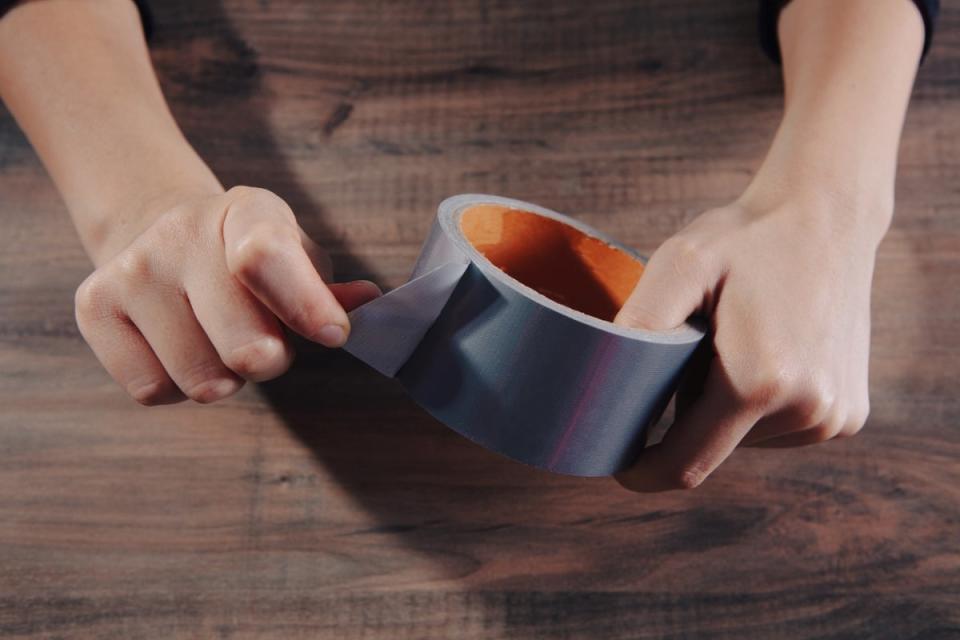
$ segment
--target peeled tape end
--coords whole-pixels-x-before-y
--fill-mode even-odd
[[[469,264],[465,261],[461,263],[446,263],[414,279],[400,287],[355,309],[348,314],[351,322],[350,336],[343,348],[385,376],[394,377],[420,343],[427,331],[439,315]]]

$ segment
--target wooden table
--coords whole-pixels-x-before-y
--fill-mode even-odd
[[[304,348],[292,373],[216,405],[142,409],[109,380],[77,333],[71,294],[90,268],[52,186],[9,115],[0,122],[0,637],[196,638],[937,638],[960,637],[960,186],[960,10],[946,6],[933,51],[919,78],[902,146],[896,222],[880,250],[875,284],[872,377],[873,415],[859,438],[800,450],[738,452],[705,486],[694,491],[645,496],[624,493],[612,481],[555,477],[488,454],[428,417],[394,384],[341,353]],[[343,277],[364,274],[392,287],[404,281],[440,199],[459,192],[489,192],[526,199],[570,213],[648,252],[705,208],[730,201],[748,182],[779,119],[779,71],[756,48],[754,2],[604,0],[320,2],[158,1],[153,51],[164,87],[187,134],[226,183],[266,186],[288,199],[306,227],[329,247]]]

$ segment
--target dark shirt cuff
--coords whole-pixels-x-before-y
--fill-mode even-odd
[[[770,58],[780,64],[781,56],[778,39],[778,21],[780,13],[791,0],[759,0],[759,31],[760,45]],[[921,61],[925,58],[931,45],[940,4],[939,0],[913,0],[921,14],[925,29],[925,37]]]
[[[147,0],[133,0],[139,11],[144,33],[146,39],[150,40],[153,34],[154,28],[154,23],[152,14]]]

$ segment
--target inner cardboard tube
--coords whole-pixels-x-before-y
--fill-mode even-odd
[[[612,321],[636,285],[643,271],[642,262],[625,252],[560,221],[533,213],[492,204],[482,204],[470,207],[463,212],[460,219],[461,231],[469,242],[495,266],[518,281],[558,303],[603,320]]]

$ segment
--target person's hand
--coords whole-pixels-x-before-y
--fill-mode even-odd
[[[655,252],[631,297],[615,319],[618,324],[652,330],[671,330],[696,313],[710,319],[714,355],[692,398],[689,389],[678,394],[677,417],[661,442],[642,451],[635,466],[616,477],[624,487],[642,492],[696,487],[739,446],[786,447],[807,445],[858,433],[868,415],[868,361],[870,337],[870,290],[876,248],[885,225],[865,222],[889,218],[884,212],[864,211],[836,193],[815,190],[759,187],[734,204],[704,213]]]
[[[330,285],[330,260],[303,232],[287,204],[271,191],[238,186],[223,194],[188,198],[152,217],[122,250],[117,251],[80,285],[76,295],[76,315],[80,331],[111,376],[136,400],[147,405],[177,402],[187,398],[208,403],[235,393],[246,380],[261,381],[278,376],[290,366],[293,354],[281,325],[328,347],[340,347],[350,331],[346,311],[379,295],[379,288],[366,281]]]
[[[690,376],[677,397],[677,418],[660,443],[642,451],[635,466],[618,477],[625,487],[645,491],[696,487],[741,444],[768,447],[799,446],[857,433],[868,415],[868,368],[870,333],[870,290],[876,249],[892,218],[898,145],[910,92],[924,44],[924,21],[913,2],[790,2],[778,18],[778,36],[785,90],[784,115],[766,159],[745,194],[732,205],[707,212],[657,250],[617,320],[622,325],[669,330],[697,311],[710,319],[714,354],[704,376]]]

